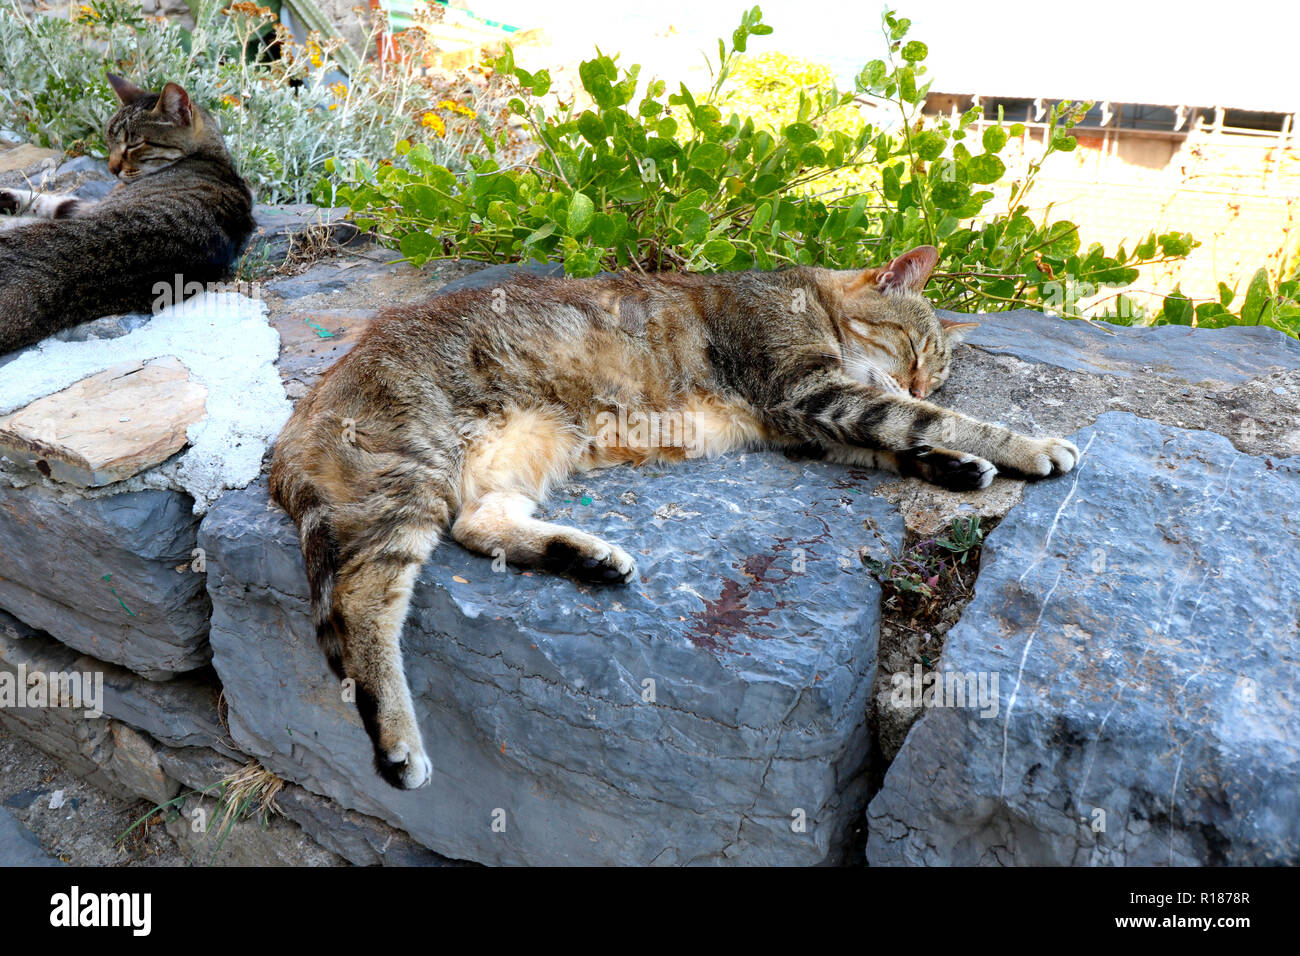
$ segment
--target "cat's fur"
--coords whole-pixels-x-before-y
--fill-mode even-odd
[[[156,285],[184,286],[194,282],[202,285],[225,278],[254,227],[251,192],[232,164],[215,120],[191,102],[184,88],[169,82],[160,94],[148,93],[111,74],[110,82],[123,105],[106,127],[110,169],[122,182],[101,202],[38,194],[19,189],[0,189],[0,218],[0,354],[31,344],[62,329],[108,314],[150,309],[157,296]]]
[[[1025,437],[923,401],[949,374],[952,339],[970,323],[943,323],[920,293],[938,256],[923,246],[878,269],[846,272],[804,267],[771,273],[630,275],[580,280],[520,277],[498,288],[456,292],[383,315],[298,405],[276,443],[271,490],[298,523],[318,635],[333,668],[355,681],[359,712],[375,746],[377,767],[387,781],[406,789],[427,783],[431,772],[404,675],[399,640],[414,576],[445,530],[470,550],[600,583],[630,582],[637,568],[629,553],[588,533],[532,518],[537,503],[570,472],[625,462],[669,461],[745,448],[776,447],[840,462],[883,467],[960,491],[988,486],[998,471],[1025,479],[1068,472],[1078,460],[1077,448],[1062,439]],[[621,424],[654,415],[690,417],[687,442],[655,440]]]

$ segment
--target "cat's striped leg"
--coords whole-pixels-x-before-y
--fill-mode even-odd
[[[376,770],[392,786],[408,790],[427,784],[433,768],[425,750],[405,672],[400,639],[415,577],[449,522],[452,481],[449,465],[418,460],[406,454],[365,450],[364,468],[357,467],[360,450],[337,448],[337,455],[323,455],[318,475],[301,475],[279,461],[272,473],[273,493],[298,521],[303,554],[309,578],[317,637],[335,673],[352,681],[357,709],[374,749]],[[354,485],[368,481],[374,492],[360,499],[355,495]]]
[[[794,450],[803,455],[837,463],[883,469],[905,477],[915,477],[952,491],[966,491],[987,488],[997,473],[996,467],[990,462],[975,455],[949,449],[923,446],[901,452],[865,448],[834,443],[829,445],[803,445]]]
[[[600,584],[621,584],[631,581],[637,571],[634,559],[623,549],[587,532],[531,517],[537,503],[521,493],[503,491],[488,493],[464,505],[452,528],[452,537],[469,550],[503,559],[511,564],[537,568]]]
[[[1078,462],[1079,452],[1073,444],[1061,438],[1037,438],[1021,435],[1001,426],[985,423],[905,394],[882,392],[857,383],[836,370],[822,369],[803,377],[787,390],[783,401],[767,413],[773,425],[793,438],[893,452],[914,463],[921,476],[964,453],[993,464],[1002,473],[1018,478],[1033,479],[1067,473]]]

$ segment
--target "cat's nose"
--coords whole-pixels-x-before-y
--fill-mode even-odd
[[[910,393],[915,397],[919,399],[925,398],[927,394],[927,390],[924,384],[914,384],[910,389]]]
[[[122,166],[122,158],[118,155],[110,155],[108,163],[108,167],[111,174],[116,177],[120,173]]]

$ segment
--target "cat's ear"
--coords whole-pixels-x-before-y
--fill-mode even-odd
[[[176,83],[169,82],[165,86],[153,111],[157,115],[167,118],[177,125],[182,126],[188,126],[192,124],[193,110],[188,93]]]
[[[978,322],[951,320],[939,316],[940,323],[949,342],[959,341],[970,331],[979,326]]]
[[[147,93],[127,80],[113,73],[108,73],[107,78],[116,96],[123,105],[128,105]]]
[[[921,292],[939,260],[939,253],[935,247],[928,245],[922,245],[900,255],[887,265],[867,272],[873,273],[872,279],[877,290],[883,293],[894,291]]]

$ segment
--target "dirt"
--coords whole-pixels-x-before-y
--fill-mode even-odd
[[[934,573],[922,592],[910,590],[884,574],[881,580],[881,614],[877,675],[869,708],[869,722],[877,741],[868,792],[874,793],[916,719],[922,713],[921,705],[901,706],[890,699],[894,674],[912,676],[919,665],[922,677],[938,667],[947,635],[974,596],[983,544],[956,555],[934,544],[935,537],[945,535],[944,531],[923,534],[908,532],[899,556],[918,563]],[[980,521],[981,532],[986,535],[999,522],[997,518]]]
[[[66,863],[79,866],[179,866],[188,863],[156,812],[145,824],[132,827],[153,808],[148,802],[120,800],[81,780],[43,752],[0,729],[0,802],[32,831],[46,851]],[[128,838],[118,842],[124,833]]]

